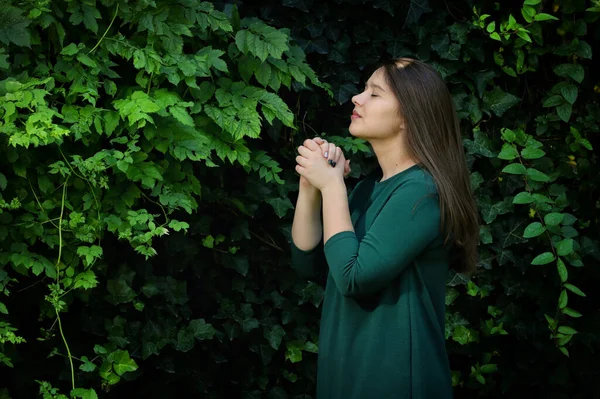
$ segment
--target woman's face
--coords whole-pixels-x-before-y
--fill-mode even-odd
[[[383,69],[380,68],[370,77],[363,92],[353,97],[352,101],[355,106],[351,119],[349,130],[352,135],[367,140],[372,139],[376,140],[390,138],[398,135],[403,128],[403,122],[399,110],[399,104],[396,97],[386,81]]]

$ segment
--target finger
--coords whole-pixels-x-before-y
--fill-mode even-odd
[[[296,165],[295,168],[296,172],[300,174],[302,177],[304,174],[305,168],[300,165]]]
[[[346,160],[345,162],[344,171],[344,176],[347,176],[351,171],[350,164],[350,160]]]
[[[318,144],[314,141],[310,139],[308,139],[304,141],[303,145],[310,150],[315,151],[321,150]]]
[[[336,150],[336,158],[335,156],[334,160],[336,163],[341,163],[343,155],[342,150],[340,147],[337,147]]]
[[[331,143],[329,143],[328,150],[328,162],[332,161],[333,163],[334,159],[336,148],[335,144]]]
[[[313,138],[313,142],[314,140],[318,145],[322,145],[322,144],[327,142],[327,141],[320,137],[316,136],[317,137]]]
[[[325,158],[328,158],[328,154],[329,142],[328,144],[325,140],[320,146],[322,153]]]
[[[308,159],[302,156],[297,156],[296,159],[295,158],[297,164],[302,166],[305,167],[307,165]]]
[[[299,148],[298,146],[298,153],[302,156],[306,158],[312,155],[313,151],[310,150],[304,146],[300,146]]]

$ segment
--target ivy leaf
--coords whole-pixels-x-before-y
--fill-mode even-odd
[[[134,360],[130,358],[129,352],[125,350],[118,350],[110,354],[114,362],[113,367],[117,375],[121,376],[127,372],[131,372],[137,370],[138,366]]]
[[[408,27],[418,22],[421,17],[424,13],[431,12],[431,8],[430,8],[428,0],[410,0],[409,10],[408,10],[406,18],[404,22],[404,27]]]
[[[196,319],[190,321],[188,328],[193,337],[199,340],[203,340],[212,339],[216,333],[215,329],[210,323],[206,323],[204,319]]]
[[[345,83],[340,85],[338,90],[335,91],[335,96],[339,104],[342,104],[347,102],[359,91],[354,83]]]
[[[286,196],[286,198],[277,197],[275,198],[271,198],[266,200],[267,203],[272,206],[276,213],[279,218],[283,218],[287,214],[288,210],[289,210],[294,208],[290,200]]]
[[[493,158],[497,156],[491,149],[491,142],[487,135],[483,132],[479,131],[474,131],[474,140],[466,139],[463,140],[465,147],[469,154],[479,154],[489,158]]]
[[[535,257],[531,263],[533,265],[544,265],[552,262],[556,259],[555,258],[554,254],[550,252],[546,252],[544,253],[539,255]]]
[[[0,303],[0,313],[7,314],[5,315],[9,314],[9,313],[5,304],[1,302]]]
[[[485,107],[491,110],[495,114],[499,117],[501,116],[509,109],[519,102],[521,100],[519,98],[509,93],[504,92],[496,85],[493,90],[489,91],[484,94],[483,99]]]
[[[562,283],[566,282],[568,278],[568,271],[562,259],[558,258],[557,261],[557,270],[559,274]]]
[[[574,240],[570,238],[563,240],[556,244],[557,254],[560,256],[566,256],[572,253],[573,251],[573,246]]]
[[[531,238],[536,237],[542,234],[546,231],[545,227],[540,223],[538,222],[534,222],[529,225],[525,229],[523,237],[526,238]]]
[[[273,349],[278,350],[281,344],[282,340],[286,333],[281,325],[277,324],[271,328],[265,328],[264,333],[264,337],[269,343],[269,344]]]
[[[90,360],[86,357],[88,356],[82,356],[81,359],[83,363],[83,364],[80,365],[79,369],[85,372],[92,372],[97,368],[95,364],[89,361]]]
[[[554,69],[554,71],[558,76],[570,78],[574,80],[579,83],[582,83],[584,76],[584,70],[582,66],[578,64],[561,64]]]

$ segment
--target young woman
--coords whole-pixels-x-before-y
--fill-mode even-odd
[[[300,186],[292,230],[292,262],[298,273],[309,278],[322,271],[328,272],[320,329],[317,389],[317,399],[409,398],[420,399],[444,399],[452,397],[451,376],[445,346],[445,284],[450,266],[459,272],[469,273],[475,269],[479,230],[477,209],[472,194],[458,121],[449,91],[434,68],[416,60],[403,58],[384,64],[370,77],[363,92],[353,97],[354,110],[351,117],[350,134],[370,142],[380,167],[378,173],[359,182],[348,198],[344,178],[349,166],[339,147],[321,140],[306,140],[298,150],[296,170],[300,175]]]

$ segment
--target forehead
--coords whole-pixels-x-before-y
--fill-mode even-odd
[[[379,68],[372,74],[366,83],[367,86],[379,86],[384,89],[388,90],[388,85],[386,77],[383,68]]]

